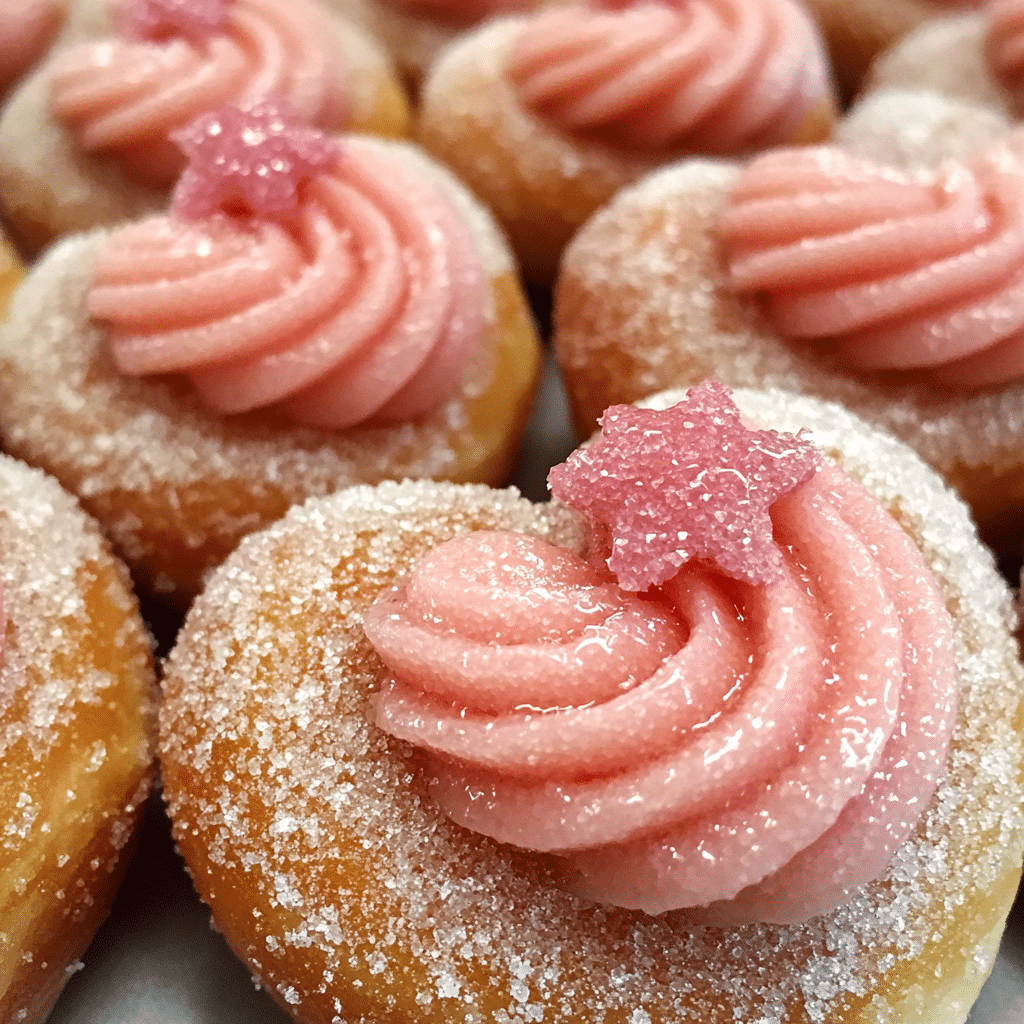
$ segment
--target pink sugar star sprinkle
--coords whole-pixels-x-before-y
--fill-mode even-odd
[[[609,407],[601,419],[602,437],[551,470],[548,479],[552,493],[590,518],[600,553],[618,579],[623,590],[642,591],[671,579],[682,565],[694,557],[715,563],[724,574],[753,583],[772,583],[781,576],[781,554],[773,539],[769,508],[775,501],[811,476],[820,462],[820,451],[804,436],[746,427],[726,385],[711,380],[689,390],[685,400],[664,411],[621,405]]]
[[[248,213],[267,220],[285,217],[297,208],[299,184],[318,170],[332,165],[340,153],[340,143],[316,129],[301,124],[287,106],[279,101],[267,100],[246,109],[231,105],[203,116],[172,136],[188,157],[188,163],[171,198],[171,213],[183,219],[202,219],[219,211]]]
[[[141,40],[161,41],[180,35],[192,39],[202,40],[221,30],[226,21],[232,0],[128,0],[121,7],[121,22],[123,32],[130,38]]]

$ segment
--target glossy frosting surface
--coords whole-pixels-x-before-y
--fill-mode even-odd
[[[186,373],[208,405],[227,414],[272,406],[298,422],[341,428],[362,422],[406,420],[433,408],[458,386],[463,365],[478,342],[483,324],[484,282],[479,257],[466,225],[437,187],[393,156],[351,137],[333,169],[304,182],[295,218],[288,222],[218,215],[194,222],[172,216],[147,219],[116,232],[98,255],[89,302],[90,313],[110,326],[110,342],[118,367],[132,375]]]
[[[931,172],[907,173],[831,148],[780,150],[756,159],[745,169],[717,226],[732,286],[741,293],[759,295],[774,325],[785,338],[816,345],[852,370],[903,371],[918,379],[958,388],[981,388],[1019,379],[1024,371],[1024,165],[1012,137],[966,164],[950,162]]]
[[[729,579],[699,560],[688,561],[670,581],[640,597],[618,593],[607,571],[543,542],[507,534],[473,534],[437,549],[367,612],[363,627],[389,669],[375,712],[381,728],[420,747],[433,796],[452,821],[501,841],[563,857],[570,886],[595,901],[654,913],[694,906],[720,922],[801,920],[840,906],[850,890],[877,877],[914,826],[942,773],[956,712],[958,683],[949,614],[915,544],[864,489],[828,464],[771,506],[782,577],[765,586]],[[647,626],[638,632],[626,609],[647,610]]]
[[[653,2],[560,7],[537,15],[527,23],[512,52],[508,72],[523,103],[565,132],[592,136],[614,144],[644,149],[686,149],[704,152],[733,152],[788,141],[812,108],[826,102],[830,94],[824,52],[816,29],[802,9],[788,0],[678,0]]]
[[[57,56],[51,69],[51,94],[55,112],[86,150],[117,155],[131,170],[153,184],[171,184],[185,162],[169,136],[205,112],[228,103],[250,105],[270,96],[286,98],[304,122],[329,130],[346,126],[350,103],[346,64],[330,14],[317,5],[299,0],[284,5],[274,0],[231,0],[223,26],[203,25],[189,32],[159,33],[159,38],[139,39],[135,32],[80,44]]]

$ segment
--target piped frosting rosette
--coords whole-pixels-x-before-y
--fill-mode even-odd
[[[582,509],[595,526],[591,562],[536,540],[504,534],[471,535],[439,548],[369,610],[363,627],[389,669],[375,708],[378,725],[419,748],[434,797],[451,820],[498,840],[563,857],[573,888],[596,901],[656,913],[691,906],[717,922],[801,920],[839,906],[851,889],[879,876],[918,819],[941,775],[956,711],[957,685],[950,617],[916,546],[874,498],[799,437],[747,429],[720,386],[704,385],[666,413],[620,407],[607,412],[603,437],[551,474],[555,494]]]
[[[530,18],[511,52],[508,71],[522,102],[567,133],[589,135],[643,149],[687,149],[710,153],[734,152],[791,141],[812,111],[832,107],[827,60],[817,30],[804,10],[790,0],[650,0],[646,2],[559,7]]]
[[[274,104],[243,111],[232,107],[199,120],[184,139],[192,161],[176,192],[171,214],[144,220],[115,231],[98,254],[88,301],[90,315],[108,325],[113,358],[122,372],[133,375],[186,374],[209,406],[228,415],[270,407],[301,423],[332,428],[413,419],[440,404],[459,385],[462,369],[479,342],[484,320],[484,282],[478,254],[465,222],[435,186],[397,158],[350,135],[340,149],[323,135],[291,123]],[[273,169],[283,167],[285,181],[275,190]]]
[[[285,97],[302,121],[330,131],[345,128],[350,110],[350,94],[345,57],[330,15],[315,4],[300,0],[217,0],[188,4],[175,0],[130,0],[122,6],[122,35],[78,44],[57,56],[50,71],[52,108],[85,150],[115,154],[152,185],[170,185],[183,167],[183,158],[169,136],[201,115],[230,103],[248,106],[270,97]]]
[[[780,150],[757,158],[745,169],[718,224],[731,284],[739,293],[759,295],[773,324],[784,337],[819,347],[854,370],[906,371],[916,379],[963,388],[982,388],[1021,379],[1024,368],[1024,166],[1010,139],[967,164],[950,162],[933,172],[907,173],[831,148]]]

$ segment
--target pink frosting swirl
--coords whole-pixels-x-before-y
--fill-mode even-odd
[[[832,148],[776,151],[751,162],[740,179],[717,225],[734,290],[759,295],[777,330],[786,338],[818,343],[844,365],[857,370],[912,371],[912,379],[964,388],[984,388],[1024,377],[1024,163],[1007,144],[991,150],[968,166],[951,162],[933,173],[915,175],[893,170]]]
[[[60,0],[5,0],[0,6],[0,94],[7,90],[43,53],[56,34],[64,15],[64,8]]]
[[[349,115],[349,90],[344,60],[330,15],[316,5],[299,0],[283,4],[276,0],[233,0],[223,30],[201,38],[180,36],[157,42],[116,37],[80,44],[55,57],[51,72],[51,95],[55,112],[86,150],[116,154],[132,171],[154,185],[170,184],[182,169],[185,160],[169,136],[207,111],[232,103],[247,107],[271,96],[285,98],[303,122],[328,130],[343,129]]]
[[[812,110],[832,102],[826,60],[819,34],[805,11],[791,0],[669,0],[595,10],[574,6],[557,8],[530,18],[514,46],[508,72],[523,103],[567,133],[588,134],[622,145],[648,149],[673,148],[712,153],[735,152],[789,141]]]
[[[1020,0],[995,0],[987,10],[985,42],[986,55],[994,76],[1010,93],[1018,107],[1024,107],[1024,2]]]
[[[539,541],[507,534],[473,534],[437,549],[366,613],[364,630],[390,669],[375,707],[379,726],[421,748],[434,796],[451,820],[495,839],[565,857],[576,889],[594,900],[655,913],[695,905],[722,921],[802,919],[836,907],[850,889],[879,876],[922,812],[942,772],[956,711],[957,679],[949,614],[915,544],[871,496],[836,468],[826,467],[774,505],[771,513],[784,559],[783,579],[766,587],[735,582],[690,562],[666,585],[644,599],[614,590],[607,576],[570,554]]]
[[[443,194],[395,154],[352,136],[333,172],[317,174],[304,183],[298,213],[289,225],[220,215],[194,224],[171,216],[151,218],[113,232],[97,254],[88,312],[109,326],[113,356],[127,375],[186,373],[209,406],[222,413],[236,413],[274,405],[299,422],[333,428],[414,418],[434,408],[458,387],[466,360],[479,343],[484,319],[484,278],[478,254],[466,224]]]

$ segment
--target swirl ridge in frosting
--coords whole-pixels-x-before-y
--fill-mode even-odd
[[[789,0],[701,0],[659,3],[651,1],[628,6],[613,4],[593,10],[582,7],[557,8],[529,19],[515,45],[509,61],[509,75],[522,101],[564,131],[592,135],[611,142],[646,149],[687,149],[712,153],[733,152],[791,140],[814,109],[829,106],[831,94],[822,43],[807,14]]]
[[[53,109],[86,150],[115,154],[152,185],[169,185],[182,169],[185,160],[169,136],[203,113],[229,103],[251,105],[271,96],[285,99],[304,122],[329,130],[344,128],[349,115],[350,95],[344,58],[329,14],[304,0],[284,5],[272,0],[232,0],[223,29],[200,38],[177,35],[163,41],[116,37],[78,44],[56,57],[50,72]]]
[[[225,415],[272,407],[301,423],[332,428],[415,418],[435,407],[458,385],[462,370],[484,327],[484,281],[479,256],[468,228],[442,191],[394,155],[352,136],[333,168],[304,182],[295,215],[285,223],[220,214],[197,222],[157,216],[116,231],[98,253],[88,302],[90,314],[107,325],[115,363],[131,375],[186,373],[208,405]]]
[[[913,174],[896,171],[832,148],[777,151],[754,160],[741,177],[717,226],[731,283],[738,293],[758,295],[780,334],[796,341],[816,344],[844,365],[856,370],[910,371],[915,379],[977,389],[1019,379],[1024,372],[1024,167],[1011,139],[966,164],[949,162],[936,171]]]
[[[654,913],[693,905],[720,921],[801,919],[837,906],[849,890],[877,876],[912,828],[941,774],[955,713],[957,680],[949,618],[934,582],[908,537],[860,486],[827,465],[771,508],[783,560],[782,579],[769,585],[742,584],[690,561],[666,585],[638,600],[650,601],[659,628],[677,619],[676,639],[666,632],[655,670],[614,645],[587,674],[591,691],[557,691],[567,647],[555,634],[578,640],[594,613],[572,626],[566,608],[611,607],[606,576],[578,560],[574,578],[567,568],[576,557],[535,540],[473,534],[418,565],[406,583],[367,612],[364,629],[390,668],[375,708],[378,725],[421,748],[433,796],[451,820],[495,839],[563,856],[577,891],[595,900]],[[533,643],[520,663],[520,636],[546,622],[550,606],[559,626],[548,634],[551,668],[543,703],[517,701],[521,681],[538,678]],[[517,594],[511,636],[502,636],[504,617],[494,613],[491,631],[473,608],[502,608],[506,586]],[[480,656],[502,674],[484,685],[458,667]],[[472,579],[474,594],[445,600],[448,580]],[[527,566],[533,585],[531,610],[519,582]],[[477,699],[484,691],[504,693],[503,703]],[[595,600],[580,599],[581,584],[595,589]],[[395,651],[418,649],[414,665]],[[447,680],[441,689],[423,678],[440,674]],[[425,651],[422,631],[435,634]],[[419,629],[415,645],[403,633]]]

